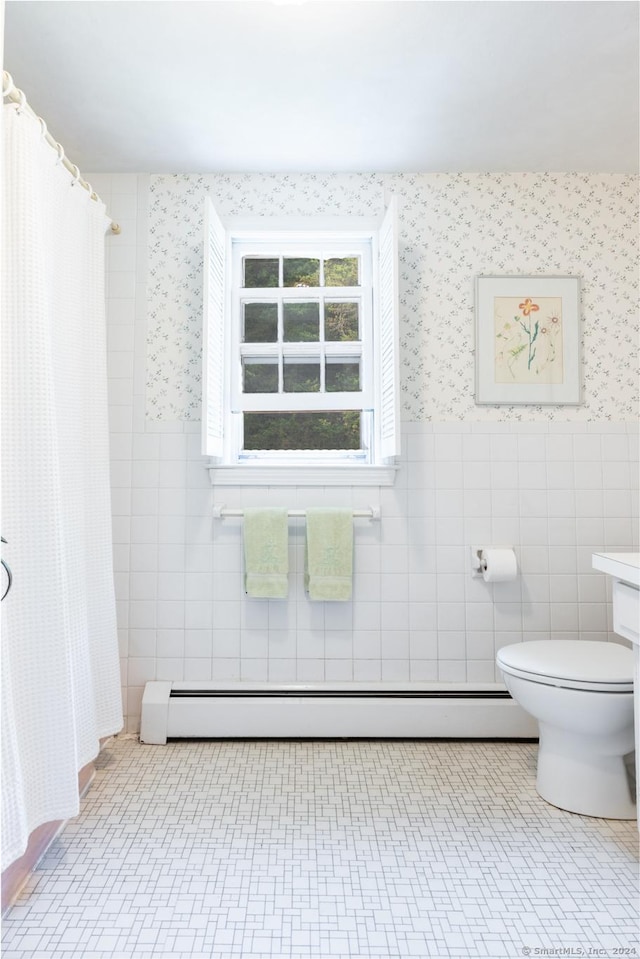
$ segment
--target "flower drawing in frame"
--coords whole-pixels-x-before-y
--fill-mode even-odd
[[[580,404],[579,323],[579,281],[577,277],[481,277],[476,278],[476,404],[520,405]]]

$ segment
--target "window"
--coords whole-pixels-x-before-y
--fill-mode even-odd
[[[353,466],[358,483],[376,467],[392,464],[399,450],[397,344],[397,247],[394,203],[380,228],[359,223],[331,229],[287,224],[286,228],[264,221],[257,225],[225,228],[207,198],[205,222],[205,248],[203,394],[203,452],[215,459],[213,470],[234,468],[247,482],[271,480],[286,467],[287,483],[298,483],[305,472],[319,485],[317,469],[348,482],[345,469]]]

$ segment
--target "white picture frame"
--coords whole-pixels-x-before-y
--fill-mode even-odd
[[[475,356],[476,366],[475,405],[527,405],[531,406],[578,405],[582,403],[580,312],[580,277],[574,276],[515,275],[511,276],[480,276],[475,279],[475,306],[476,328]]]

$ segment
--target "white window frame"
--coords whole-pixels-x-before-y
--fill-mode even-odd
[[[268,239],[242,239],[235,235],[232,239],[230,354],[231,359],[230,382],[231,402],[227,412],[226,424],[231,445],[230,460],[241,465],[252,463],[265,466],[333,465],[374,462],[375,452],[372,448],[371,430],[363,423],[365,449],[361,451],[320,451],[245,452],[242,448],[242,412],[362,410],[363,420],[371,418],[374,409],[372,253],[370,239],[351,236],[337,238],[332,234],[314,233],[300,240],[298,235],[275,234]],[[253,299],[263,302],[270,296],[283,302],[347,299],[358,299],[360,306],[360,338],[358,342],[327,342],[321,337],[317,343],[278,342],[259,352],[284,361],[289,357],[319,357],[321,382],[325,357],[356,355],[361,359],[361,390],[348,393],[340,392],[251,394],[242,392],[242,357],[257,355],[251,344],[242,344],[242,306]],[[255,255],[274,256],[319,257],[357,255],[360,259],[360,285],[355,287],[279,288],[254,292],[241,286],[244,257]]]
[[[382,222],[361,218],[278,220],[261,219],[239,220],[224,226],[207,197],[205,211],[204,332],[203,341],[203,453],[211,457],[210,476],[213,485],[392,485],[396,475],[399,437],[397,213],[395,199]],[[331,299],[358,297],[361,302],[361,347],[342,342],[330,343],[329,353],[346,355],[355,350],[361,357],[361,391],[350,393],[243,394],[241,387],[241,355],[253,352],[241,342],[241,303],[251,298],[252,292],[241,287],[242,257],[262,252],[266,255],[361,256],[360,287],[333,288],[272,288],[274,298],[315,300],[314,294]],[[315,409],[363,409],[362,428],[367,455],[350,451],[313,451],[243,454],[240,449],[242,409]],[[274,353],[319,355],[318,344],[274,344]],[[386,269],[387,282],[380,282],[380,270]]]

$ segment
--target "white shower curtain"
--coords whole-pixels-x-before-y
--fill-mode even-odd
[[[39,124],[25,112],[10,104],[4,106],[4,137],[2,277],[2,531],[9,544],[2,548],[14,574],[13,588],[2,605],[2,795],[3,870],[25,851],[30,832],[40,824],[74,816],[78,811],[78,771],[99,753],[99,739],[121,730],[122,718],[111,550],[104,287],[104,235],[108,224],[103,204],[90,200],[42,137]]]

